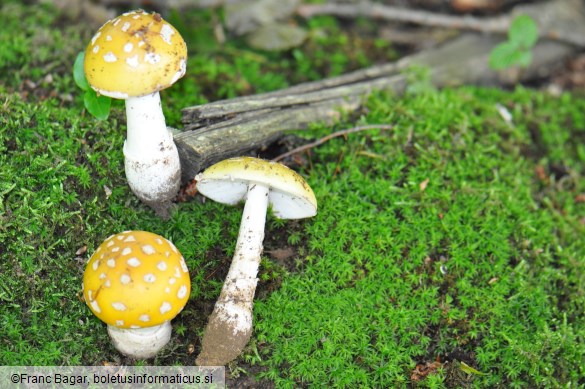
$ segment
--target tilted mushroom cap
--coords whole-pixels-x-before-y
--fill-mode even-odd
[[[140,10],[126,13],[105,23],[93,37],[85,52],[84,68],[86,77],[92,88],[101,94],[114,98],[124,98],[148,95],[168,87],[184,75],[186,70],[187,51],[186,44],[176,29],[164,20],[157,13],[150,14]]]
[[[159,235],[143,231],[126,231],[107,238],[97,249],[90,259],[85,270],[83,280],[83,292],[86,303],[99,319],[110,325],[121,328],[139,328],[155,326],[171,320],[183,309],[189,297],[191,285],[188,269],[182,256],[172,243]]]
[[[218,202],[232,205],[246,198],[248,185],[254,183],[264,185],[270,188],[269,201],[272,205],[272,209],[275,216],[282,219],[297,219],[315,216],[317,209],[317,201],[311,188],[301,176],[286,166],[278,163],[250,157],[238,157],[222,161],[208,168],[202,173],[196,176],[197,186],[198,191],[207,197]]]

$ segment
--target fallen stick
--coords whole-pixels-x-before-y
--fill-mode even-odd
[[[481,85],[499,84],[503,73],[492,71],[488,65],[489,53],[503,38],[476,34],[466,34],[439,47],[406,57],[399,61],[356,71],[342,76],[304,84],[269,93],[235,98],[183,109],[183,131],[174,137],[180,154],[184,183],[192,180],[195,175],[206,167],[223,159],[247,153],[266,147],[280,137],[285,131],[305,129],[313,122],[332,123],[339,119],[342,111],[357,111],[372,90],[390,90],[396,93],[402,93],[407,85],[407,73],[409,68],[416,65],[428,67],[433,85],[440,87],[468,84]],[[530,66],[519,73],[519,79],[524,80],[547,75],[576,49],[572,46],[564,43],[546,40],[541,40],[533,50],[533,60]]]

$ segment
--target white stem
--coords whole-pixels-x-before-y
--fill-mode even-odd
[[[127,138],[124,144],[125,170],[129,186],[138,197],[149,205],[168,202],[173,199],[178,192],[180,184],[180,163],[178,151],[173,141],[172,134],[167,128],[162,110],[159,92],[140,97],[132,97],[125,100],[127,120]]]
[[[160,325],[151,327],[134,329],[123,329],[108,325],[108,332],[115,347],[118,351],[127,356],[137,359],[145,359],[153,357],[169,342],[172,330],[171,323],[168,321]]]
[[[155,151],[161,141],[172,139],[172,135],[167,128],[161,105],[160,94],[157,92],[149,95],[137,97],[130,97],[125,100],[127,123],[127,128],[126,151],[132,154],[143,154]]]
[[[235,309],[233,314],[228,309],[226,313],[231,317],[237,317],[236,311],[244,310],[250,313],[250,328],[251,326],[251,314],[256,286],[258,281],[257,276],[262,254],[265,224],[268,201],[269,188],[259,184],[249,184],[246,201],[243,212],[237,241],[234,256],[221,293],[219,301],[226,304],[226,309],[231,306]]]
[[[237,357],[246,345],[252,333],[252,312],[254,295],[258,280],[257,276],[261,259],[262,246],[268,201],[269,187],[257,184],[250,184],[240,226],[239,234],[233,259],[221,293],[208,322],[202,342],[202,350],[196,362],[199,365],[224,365]]]

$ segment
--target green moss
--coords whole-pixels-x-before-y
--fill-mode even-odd
[[[74,89],[71,74],[72,65],[78,52],[85,47],[85,43],[91,36],[87,25],[74,23],[59,14],[56,8],[47,3],[30,6],[23,5],[22,2],[7,0],[0,7],[0,11],[3,16],[0,40],[0,90],[19,91],[34,98],[45,97],[51,92],[55,95],[71,94]]]
[[[170,221],[162,222],[136,200],[128,188],[124,178],[122,149],[123,135],[116,129],[120,125],[115,117],[104,123],[78,117],[75,110],[59,108],[52,99],[32,105],[11,94],[0,103],[0,121],[5,124],[0,129],[0,222],[0,275],[0,326],[9,329],[0,339],[0,365],[97,364],[115,354],[110,347],[103,325],[93,317],[80,299],[81,281],[86,259],[108,235],[130,229],[152,231],[171,239],[186,257],[192,273],[194,299],[211,298],[220,285],[205,280],[207,254],[222,241],[222,227],[226,222],[235,227],[233,234],[237,233],[238,216],[235,212],[222,220],[211,221],[208,213],[218,213],[218,207],[211,203],[204,207],[197,203],[183,204]],[[191,340],[198,328],[188,327]],[[200,228],[202,219],[206,221],[205,228]]]
[[[504,383],[509,387],[534,386],[555,387],[583,381],[583,268],[583,204],[574,204],[575,195],[583,192],[583,159],[575,146],[558,140],[580,138],[585,132],[582,126],[567,128],[566,122],[582,123],[585,101],[565,95],[559,99],[522,89],[512,93],[490,90],[459,89],[399,99],[383,95],[372,97],[364,123],[396,123],[395,132],[372,132],[365,136],[351,136],[348,141],[332,141],[312,155],[310,181],[320,201],[319,216],[307,223],[308,264],[304,272],[285,279],[280,289],[256,305],[258,339],[268,345],[265,364],[270,369],[263,375],[285,386],[303,382],[325,382],[340,386],[398,387],[406,383],[416,364],[464,352],[469,361],[487,375],[475,377],[473,384],[486,387]],[[551,154],[567,171],[562,191],[553,181],[546,185],[550,198],[545,204],[541,200],[543,185],[535,174],[536,166],[547,166]],[[529,123],[547,123],[532,129],[541,133],[547,154],[535,158],[528,128]],[[507,126],[495,109],[498,102],[514,113],[513,126]]]

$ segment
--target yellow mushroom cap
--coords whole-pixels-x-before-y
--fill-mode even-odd
[[[87,264],[83,278],[83,292],[86,303],[94,314],[105,323],[120,328],[139,328],[156,326],[171,320],[183,309],[189,297],[191,285],[188,269],[183,257],[172,243],[159,235],[143,231],[126,231],[109,237],[100,245]]]
[[[242,200],[246,199],[248,184],[259,184],[269,187],[269,202],[272,206],[272,210],[275,216],[282,219],[297,219],[311,217],[317,214],[317,201],[313,191],[306,181],[297,173],[283,164],[252,157],[236,157],[221,161],[209,167],[195,177],[198,191],[205,196],[217,202],[233,205]]]
[[[187,52],[186,44],[176,29],[155,13],[151,14],[141,10],[136,10],[117,17],[105,23],[94,36],[85,51],[84,70],[87,79],[92,88],[101,94],[114,98],[122,99],[147,95],[168,87],[184,75],[186,70]]]

